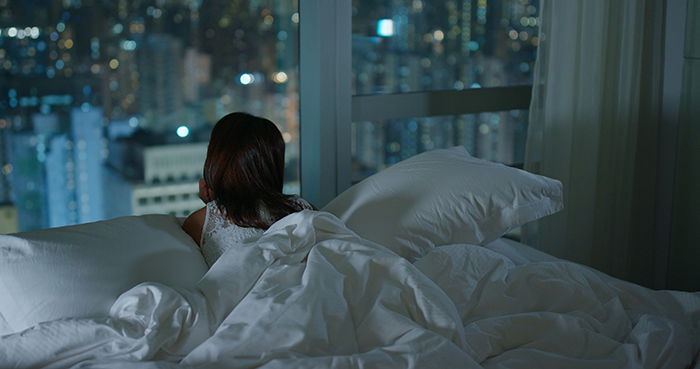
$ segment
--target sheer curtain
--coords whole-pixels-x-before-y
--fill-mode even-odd
[[[653,119],[654,83],[649,82],[655,76],[653,50],[659,37],[653,35],[656,7],[651,0],[543,0],[541,7],[541,39],[534,80],[525,166],[527,170],[561,180],[565,190],[565,210],[524,229],[525,241],[548,253],[597,268],[618,277],[649,285],[652,279],[654,259],[653,230],[654,205],[655,131],[658,122]]]

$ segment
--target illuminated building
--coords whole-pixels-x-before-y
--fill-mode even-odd
[[[19,231],[18,224],[17,214],[17,210],[15,206],[7,203],[2,203],[4,204],[0,204],[0,234],[15,233]]]
[[[46,210],[43,205],[46,189],[44,185],[44,174],[43,167],[37,157],[38,137],[30,131],[13,132],[6,137],[5,145],[8,149],[8,158],[14,168],[8,176],[11,189],[11,198],[18,211],[17,220],[19,230],[41,229],[45,226]]]
[[[75,179],[79,222],[89,222],[103,219],[103,164],[105,155],[105,146],[103,136],[103,117],[101,108],[86,107],[85,109],[77,108],[72,109],[70,114],[72,134],[74,147]]]
[[[109,180],[105,184],[107,191],[119,196],[109,198],[106,208],[115,213],[128,214],[167,213],[180,216],[185,216],[204,205],[198,197],[198,181],[201,175],[207,148],[207,143],[194,143],[188,144],[143,146],[131,141],[130,145],[124,144],[132,150],[121,151],[123,155],[138,147],[139,154],[132,157],[137,163],[133,163],[128,168],[142,168],[139,172],[132,172],[124,174],[119,173],[115,168],[108,171]]]
[[[66,134],[62,134],[52,137],[49,141],[48,150],[44,164],[46,176],[46,186],[51,190],[46,192],[46,204],[48,220],[47,227],[56,227],[74,224],[79,222],[78,205],[76,197],[76,191],[75,166],[73,156],[73,145]]]
[[[183,47],[181,41],[167,34],[149,34],[143,41],[138,53],[138,62],[140,86],[138,96],[140,107],[146,119],[146,124],[149,129],[162,132],[173,127],[174,122],[180,121],[183,107],[183,67],[182,63]]]

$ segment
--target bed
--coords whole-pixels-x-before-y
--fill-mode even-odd
[[[565,368],[700,368],[700,293],[654,291],[610,277],[593,269],[550,256],[518,242],[500,237],[508,230],[561,209],[561,186],[557,181],[476,159],[459,148],[424,153],[387,169],[348,190],[321,211],[303,211],[278,220],[258,241],[233,246],[208,270],[194,243],[180,230],[178,219],[165,215],[138,216],[0,237],[0,368]]]

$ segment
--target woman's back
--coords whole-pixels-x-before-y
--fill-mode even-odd
[[[274,123],[264,118],[256,117],[246,113],[237,112],[221,117],[212,130],[203,169],[203,177],[199,182],[199,196],[208,205],[187,217],[182,227],[201,247],[207,261],[211,266],[222,253],[232,245],[257,237],[274,222],[292,213],[314,208],[299,197],[284,194],[285,143],[281,133]]]
[[[210,201],[205,208],[205,213],[203,224],[201,227],[201,236],[199,243],[206,262],[211,267],[218,258],[229,248],[235,244],[246,242],[253,241],[260,237],[264,231],[264,229],[252,227],[243,227],[239,226],[230,220],[222,210],[217,205],[215,201]],[[268,227],[276,221],[264,206],[260,206],[259,209],[260,218],[266,222]],[[300,205],[303,209],[314,209],[311,205],[300,197],[294,197],[294,201]]]

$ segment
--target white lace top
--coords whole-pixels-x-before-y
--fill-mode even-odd
[[[218,207],[214,200],[206,204],[206,213],[200,241],[201,250],[207,264],[210,268],[227,249],[236,244],[245,242],[254,241],[261,236],[264,230],[252,227],[241,227],[230,221]],[[270,226],[274,221],[266,209],[261,208],[260,212],[262,217]],[[311,205],[300,197],[296,197],[295,201],[299,203],[305,209],[312,209]]]

